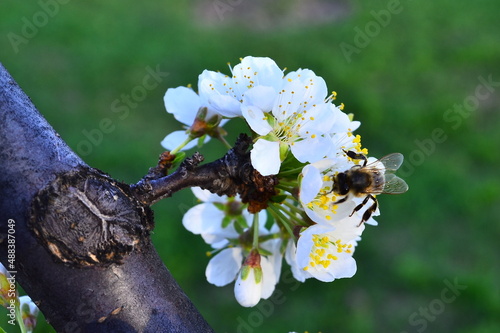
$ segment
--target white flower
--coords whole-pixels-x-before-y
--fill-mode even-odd
[[[185,214],[182,222],[185,228],[195,234],[200,234],[207,244],[211,245],[215,248],[220,248],[225,246],[229,243],[227,239],[234,238],[238,238],[239,234],[235,228],[234,221],[238,221],[244,227],[248,227],[252,224],[253,215],[248,212],[240,201],[239,197],[229,198],[226,196],[220,196],[195,186],[192,190],[195,196],[203,202],[189,209]],[[265,211],[261,212],[264,219]]]
[[[237,277],[234,290],[236,299],[242,306],[249,307],[254,306],[262,299],[266,299],[270,297],[274,291],[275,287],[279,280],[282,261],[282,256],[279,250],[281,241],[277,239],[261,244],[270,250],[271,255],[265,256],[260,255],[256,250],[251,251],[249,255],[246,259]]]
[[[217,112],[216,112],[208,106],[208,102],[206,96],[196,94],[192,89],[185,87],[178,87],[176,88],[169,88],[165,94],[164,98],[164,102],[167,112],[173,114],[176,120],[187,126],[188,130],[175,131],[166,136],[162,141],[161,144],[165,149],[172,150],[178,147],[190,138],[193,139],[208,134],[212,131],[218,126],[223,126],[228,120],[221,120]],[[197,142],[194,140],[183,146],[182,150],[186,150],[195,146]],[[204,139],[204,144],[210,140],[210,135],[206,135]]]
[[[209,71],[205,71],[200,75],[199,82],[200,93],[207,97],[208,105],[214,110],[223,116],[231,118],[241,116],[241,103],[245,100],[253,104],[266,107],[274,102],[274,96],[279,90],[282,84],[283,72],[272,59],[265,57],[255,57],[247,56],[241,60],[241,63],[235,66],[232,70],[232,75],[228,76],[217,72]]]
[[[298,241],[295,260],[298,269],[303,269],[300,273],[294,272],[294,276],[299,275],[299,279],[309,278],[313,277],[324,282],[330,282],[336,279],[341,278],[352,277],[356,271],[356,263],[352,256],[356,242],[364,226],[357,227],[359,220],[352,218],[346,218],[333,226],[329,226],[317,224],[309,227],[301,233]]]
[[[39,312],[38,308],[28,295],[19,297],[21,311],[24,324],[26,329],[28,333],[32,332],[36,326],[37,318]]]
[[[263,271],[261,265],[261,256],[257,250],[253,250],[246,259],[236,279],[234,290],[236,300],[243,306],[248,307],[254,306],[261,300],[263,280]]]
[[[204,202],[191,208],[183,217],[183,225],[190,231],[196,234],[201,234],[206,243],[210,244],[213,248],[219,251],[208,263],[205,273],[208,282],[217,286],[224,286],[234,281],[241,275],[242,267],[244,260],[248,260],[249,250],[246,250],[245,244],[240,244],[240,234],[248,232],[253,220],[253,215],[249,213],[241,203],[238,197],[232,198],[221,196],[199,188],[192,188],[193,192],[197,198]],[[262,298],[266,299],[271,296],[279,279],[282,261],[282,255],[280,251],[281,239],[269,239],[259,244],[260,248],[265,251],[267,255],[261,255],[260,262],[262,274],[262,280],[258,286],[257,301]],[[248,287],[246,282],[236,288],[238,301],[244,306],[254,306],[244,296]],[[269,230],[262,225],[259,229],[259,236],[271,235],[280,231],[276,224]],[[259,220],[266,221],[266,211],[259,212]]]
[[[300,70],[288,74],[283,80],[283,85],[281,89],[276,95],[272,108],[264,109],[258,106],[244,102],[242,106],[242,112],[243,116],[253,131],[261,136],[256,143],[260,143],[261,147],[265,145],[264,141],[275,143],[273,151],[268,151],[261,149],[252,152],[251,159],[253,166],[264,176],[278,173],[281,163],[284,159],[289,149],[297,160],[303,163],[316,161],[327,155],[331,145],[331,139],[329,135],[340,110],[330,103],[325,101],[326,93],[326,85],[323,79],[317,76],[310,70]],[[265,169],[262,164],[269,164]],[[279,149],[275,148],[277,143],[279,144]]]

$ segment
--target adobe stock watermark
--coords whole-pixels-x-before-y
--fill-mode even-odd
[[[252,333],[262,331],[258,328],[262,326],[267,318],[271,317],[275,310],[276,305],[280,305],[288,300],[281,289],[276,288],[274,292],[270,298],[260,301],[248,315],[243,318],[242,316],[238,316],[237,321],[238,323],[236,333]],[[297,290],[302,283],[296,280],[289,269],[282,274],[281,280],[288,286],[287,290],[293,291]]]
[[[465,119],[467,119],[475,112],[479,109],[480,102],[489,99],[500,85],[500,81],[494,81],[491,73],[486,79],[483,75],[478,77],[479,84],[475,88],[474,93],[465,97],[461,103],[457,103],[445,111],[442,117],[445,124],[449,124],[452,130],[456,130],[461,127]],[[410,152],[405,162],[399,170],[399,174],[404,177],[408,177],[412,175],[417,167],[423,164],[427,158],[435,152],[438,144],[444,143],[448,138],[446,130],[441,127],[435,127],[428,137],[421,140],[418,139],[414,140],[416,148]]]
[[[216,0],[214,1],[213,1],[212,5],[219,19],[219,21],[223,21],[224,20],[224,16],[226,12],[231,12],[245,0]]]
[[[26,44],[37,35],[40,29],[44,27],[49,23],[50,19],[54,17],[59,13],[61,4],[62,6],[70,2],[70,0],[39,0],[37,3],[40,8],[41,9],[37,11],[30,17],[23,16],[21,19],[22,25],[20,33],[8,32],[7,37],[16,55],[19,51],[19,47]]]
[[[358,54],[371,43],[372,40],[379,35],[383,28],[387,27],[390,23],[393,16],[399,14],[404,10],[400,0],[388,0],[386,7],[387,8],[376,11],[371,9],[370,14],[374,19],[369,21],[361,29],[358,25],[354,29],[355,34],[353,38],[353,45],[342,41],[339,45],[343,55],[347,62],[351,63],[353,54]]]
[[[421,333],[426,330],[430,323],[434,322],[446,309],[446,305],[455,301],[461,294],[463,290],[467,289],[467,285],[460,285],[456,277],[451,283],[447,278],[443,282],[445,286],[441,291],[439,297],[432,300],[424,307],[419,307],[418,311],[413,312],[408,319],[408,323],[415,328],[415,332]],[[410,333],[407,331],[402,331],[399,333]]]
[[[83,128],[82,133],[85,138],[78,143],[76,147],[77,153],[81,156],[86,156],[92,153],[94,147],[101,144],[105,134],[108,134],[112,132],[116,129],[115,122],[118,120],[125,120],[129,115],[131,110],[135,109],[139,103],[146,99],[148,93],[158,87],[161,82],[170,74],[170,73],[161,71],[159,65],[154,69],[149,66],[145,68],[146,73],[143,78],[140,84],[134,86],[128,94],[123,93],[111,103],[110,108],[111,112],[115,114],[119,118],[114,120],[111,118],[106,117],[100,120],[98,127],[90,130],[84,129]]]

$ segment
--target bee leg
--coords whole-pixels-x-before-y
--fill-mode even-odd
[[[374,203],[365,211],[363,215],[362,220],[358,226],[358,227],[362,224],[369,219],[370,219],[371,215],[375,212],[378,206],[378,201],[371,195],[370,195],[366,198],[371,197]]]
[[[350,217],[352,217],[353,214],[358,211],[365,205],[366,205],[366,204],[370,198],[374,199],[373,198],[371,195],[367,195],[363,201],[358,205],[357,205],[349,216]]]
[[[344,202],[348,199],[348,195],[345,196],[341,199],[333,203],[334,204],[339,204]]]
[[[344,151],[347,155],[349,157],[354,160],[363,160],[363,166],[366,166],[367,162],[367,159],[365,155],[363,154],[359,154],[352,151],[345,151],[344,149]]]

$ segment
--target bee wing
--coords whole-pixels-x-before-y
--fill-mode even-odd
[[[402,179],[395,175],[390,173],[391,174],[385,174],[385,182],[384,187],[382,193],[391,194],[400,194],[406,192],[409,188],[406,182]]]
[[[384,166],[386,170],[386,172],[394,172],[402,165],[404,158],[404,156],[400,153],[393,153],[388,155],[387,155],[379,159],[378,162],[381,162]]]

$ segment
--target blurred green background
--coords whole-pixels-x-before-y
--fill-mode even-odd
[[[310,280],[303,284],[291,282],[289,269],[285,264],[278,289],[282,294],[278,302],[263,301],[256,309],[241,308],[233,297],[233,285],[220,289],[205,282],[208,245],[182,228],[181,215],[196,202],[188,189],[153,206],[156,218],[153,240],[168,268],[216,332],[448,332],[500,332],[499,245],[500,187],[498,146],[500,142],[500,26],[498,22],[500,3],[496,0],[463,1],[451,0],[421,1],[290,1],[213,0],[209,1],[73,1],[61,0],[25,1],[5,0],[0,2],[0,60],[64,140],[89,164],[127,183],[137,182],[157,161],[164,135],[181,127],[164,109],[162,98],[167,88],[197,83],[197,77],[205,68],[229,73],[226,63],[236,64],[243,55],[270,56],[282,69],[310,68],[325,79],[330,90],[338,91],[338,100],[363,123],[358,131],[371,156],[379,157],[391,152],[401,152],[407,157],[400,174],[408,181],[411,191],[401,196],[380,196],[381,214],[378,227],[368,226],[356,251],[358,271],[353,278],[326,283]],[[125,105],[124,94],[138,93],[149,68],[168,73],[155,86],[119,112],[112,112]],[[225,154],[222,145],[212,141],[203,152],[208,162]],[[230,121],[228,141],[232,142],[242,128],[242,122]],[[101,127],[101,138],[92,144],[85,134]],[[36,332],[52,332],[42,319]],[[5,322],[6,318],[0,311],[0,326],[14,332]]]

